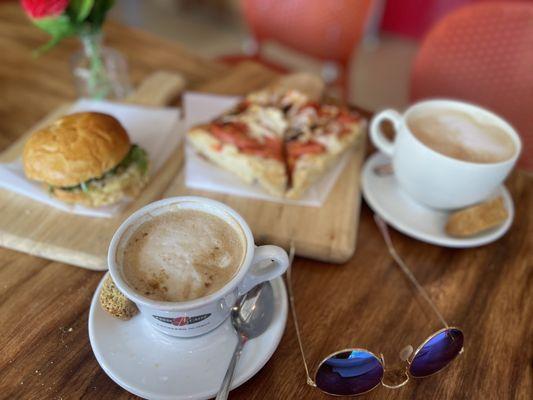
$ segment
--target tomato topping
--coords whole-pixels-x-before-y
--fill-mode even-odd
[[[301,142],[296,140],[291,142],[287,143],[287,152],[290,157],[297,158],[305,154],[320,154],[325,152],[326,148],[321,144],[313,141],[307,142]]]
[[[320,111],[321,107],[321,106],[318,102],[314,101],[308,101],[303,108],[308,107],[313,108],[317,111]]]
[[[263,146],[268,149],[270,156],[279,160],[283,160],[283,143],[281,139],[279,138],[265,137],[264,140]]]
[[[243,100],[243,101],[239,103],[236,107],[234,111],[235,114],[238,114],[243,112],[249,107],[251,103],[247,100]]]
[[[214,123],[210,126],[210,130],[213,135],[221,141],[225,143],[233,144],[238,148],[255,145],[255,141],[247,135],[247,128],[245,124],[238,122],[232,122],[230,123]]]
[[[354,123],[359,121],[360,119],[361,118],[357,115],[352,113],[347,110],[343,109],[341,109],[339,115],[337,116],[337,120],[342,123]]]
[[[265,137],[263,143],[256,142],[256,145],[244,147],[240,148],[241,152],[255,155],[266,158],[273,158],[278,160],[283,161],[283,149],[282,140],[268,137]]]
[[[263,143],[260,142],[248,135],[248,128],[244,123],[238,122],[230,122],[228,123],[214,123],[210,125],[210,130],[213,135],[222,142],[232,144],[244,153],[252,154],[267,158],[273,158],[282,160],[282,144],[281,139],[265,137]]]

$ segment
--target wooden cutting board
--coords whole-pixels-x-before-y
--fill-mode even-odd
[[[136,209],[158,198],[187,195],[199,195],[223,201],[238,211],[248,222],[254,233],[257,243],[268,243],[287,246],[291,241],[295,242],[298,255],[339,264],[349,259],[355,250],[356,236],[360,205],[360,173],[364,152],[364,136],[353,152],[349,161],[323,206],[319,208],[288,205],[244,198],[210,192],[189,189],[184,186],[183,147],[179,147],[160,170],[140,196],[123,214],[111,219],[91,218],[65,213],[16,194],[0,189],[0,245],[31,254],[95,270],[105,270],[108,244],[114,232],[123,220]],[[277,75],[254,63],[244,63],[223,78],[203,86],[199,90],[206,92],[224,94],[243,94],[262,87],[276,79]],[[144,82],[129,100],[138,104],[165,105],[184,87],[177,76],[166,73],[157,73]],[[27,136],[36,129],[63,114],[68,105],[55,111],[33,128],[0,156],[0,162],[9,162],[19,157]]]
[[[70,214],[0,188],[0,246],[6,247],[38,256],[91,269],[100,270],[107,269],[106,256],[109,241],[118,226],[131,212],[155,199],[160,197],[183,163],[182,151],[179,147],[152,179],[141,195],[119,216],[112,218],[93,218]],[[184,88],[185,83],[180,75],[164,72],[158,72],[148,77],[128,99],[128,103],[156,106],[163,106],[176,98]],[[71,105],[67,104],[52,112],[4,152],[0,156],[0,162],[10,162],[20,157],[25,141],[32,132],[49,123],[65,113]]]
[[[183,168],[165,193],[164,197],[191,195],[208,197],[226,203],[240,213],[248,223],[258,244],[276,244],[287,249],[294,240],[297,255],[334,263],[342,263],[348,260],[355,252],[356,236],[360,206],[359,172],[361,168],[364,151],[364,139],[353,153],[350,159],[325,203],[322,207],[306,207],[294,205],[288,205],[187,188],[184,184],[184,172]]]
[[[258,244],[275,244],[288,248],[292,240],[295,245],[297,255],[333,263],[342,263],[348,260],[355,251],[361,199],[360,184],[360,174],[365,152],[366,132],[352,152],[350,159],[322,207],[307,207],[282,204],[187,188],[184,184],[184,170],[183,168],[164,194],[164,197],[191,195],[207,197],[224,202],[240,213],[248,223]],[[202,91],[221,94],[244,94],[263,87],[279,77],[257,63],[242,63],[240,67],[223,79],[219,79],[202,87]]]

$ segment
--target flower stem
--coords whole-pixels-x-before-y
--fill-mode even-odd
[[[88,93],[91,98],[96,99],[102,99],[107,97],[110,91],[110,84],[103,59],[101,40],[101,32],[87,32],[80,35],[85,53],[89,60],[89,66]]]

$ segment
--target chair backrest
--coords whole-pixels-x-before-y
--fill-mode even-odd
[[[291,48],[319,59],[347,63],[363,33],[372,0],[337,0],[333,1],[317,0],[242,0],[242,7],[245,18],[253,35],[258,42],[270,40],[278,42]]]
[[[411,101],[431,97],[442,97],[455,98],[473,102],[492,110],[506,119],[514,126],[523,139],[524,147],[520,165],[528,169],[533,169],[533,4],[529,2],[483,2],[460,8],[445,17],[432,29],[423,42],[414,63],[411,80]]]

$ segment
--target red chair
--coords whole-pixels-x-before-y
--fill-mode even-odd
[[[372,0],[338,0],[334,1],[314,0],[241,0],[242,7],[246,21],[257,46],[252,58],[261,61],[265,60],[261,57],[261,47],[265,41],[274,41],[302,53],[309,55],[325,62],[332,62],[338,72],[334,83],[340,85],[345,99],[348,97],[349,79],[348,75],[350,62],[355,49],[362,36],[367,18],[371,7]],[[272,62],[266,60],[265,64],[272,66]],[[233,57],[222,57],[222,59],[231,60]],[[277,70],[284,70],[278,66],[274,66]]]
[[[411,80],[411,100],[417,100],[430,97],[440,97],[457,98],[476,103],[492,110],[506,119],[513,125],[522,137],[524,144],[523,152],[519,165],[530,171],[533,167],[533,4],[529,2],[482,2],[461,8],[442,19],[425,38],[415,60]]]

